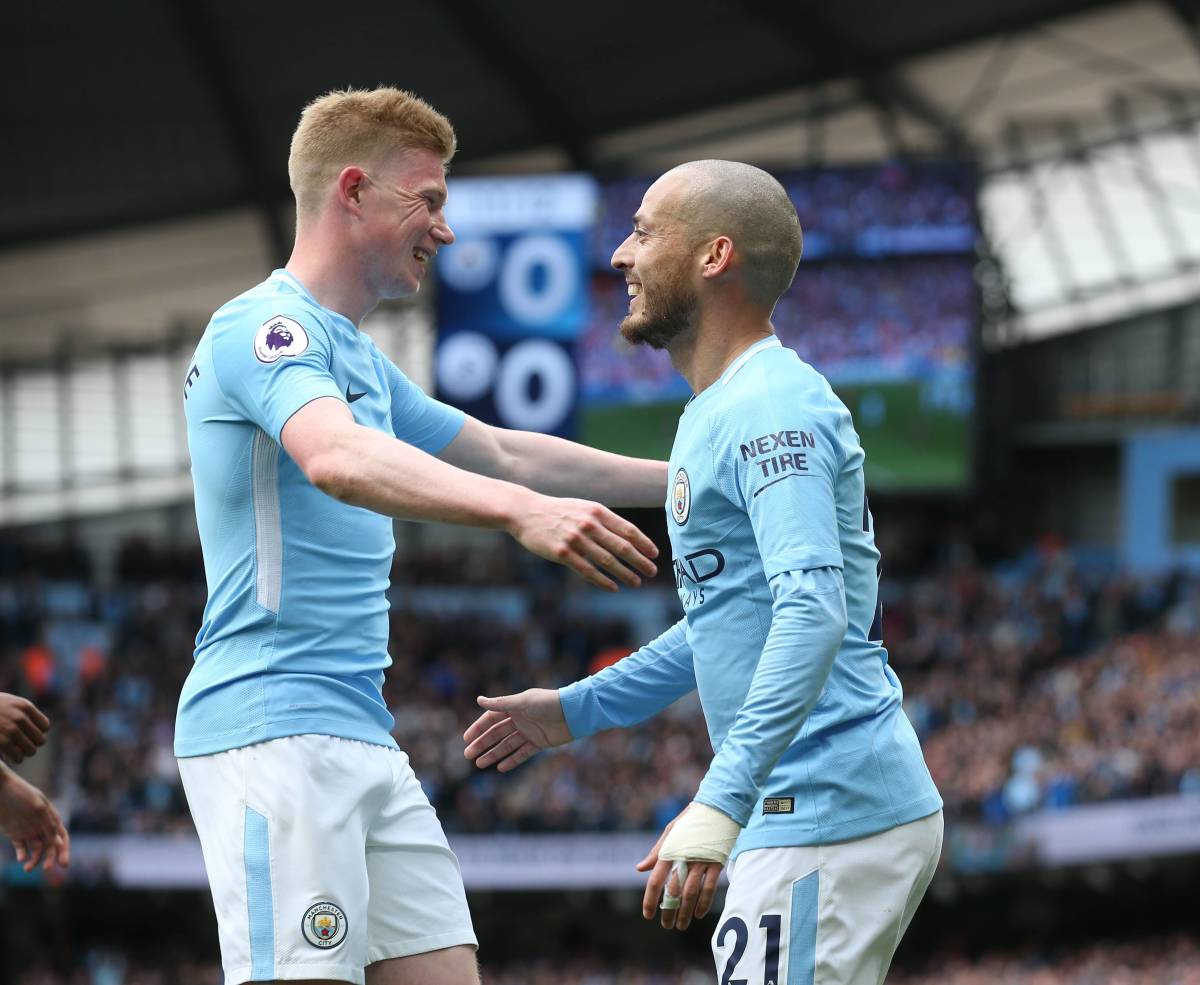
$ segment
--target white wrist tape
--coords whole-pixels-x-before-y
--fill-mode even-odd
[[[740,825],[721,812],[702,803],[693,802],[675,823],[659,851],[659,859],[716,862],[724,866],[742,829]]]

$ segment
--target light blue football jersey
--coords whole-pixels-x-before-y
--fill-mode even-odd
[[[322,307],[286,270],[277,270],[265,281],[218,309],[200,340],[184,384],[184,402],[198,522],[209,596],[196,642],[194,665],[181,692],[174,747],[178,756],[204,755],[288,735],[319,733],[395,747],[390,731],[395,723],[380,694],[385,668],[389,665],[387,588],[395,545],[390,517],[337,501],[314,487],[280,445],[282,427],[297,410],[317,398],[330,397],[346,402],[358,422],[436,455],[460,432],[465,415],[428,397],[405,377],[348,318]]]
[[[686,404],[670,457],[667,513],[676,582],[685,618],[657,640],[610,668],[560,691],[568,724],[575,736],[643,719],[696,686],[716,754],[695,798],[746,824],[735,850],[826,843],[862,837],[929,815],[942,807],[912,727],[902,708],[902,690],[881,640],[877,552],[864,486],[864,456],[849,413],[822,376],[772,336],[748,348],[716,381]],[[833,658],[823,665],[813,650],[818,639]],[[787,607],[790,598],[802,600],[794,623]],[[755,675],[767,662],[764,645],[772,652],[769,676]]]

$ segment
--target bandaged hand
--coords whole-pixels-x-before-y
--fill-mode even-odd
[[[724,866],[742,829],[739,824],[718,810],[698,802],[692,802],[688,809],[679,817],[667,836],[659,852],[659,858],[675,861],[698,861],[715,862]]]
[[[663,928],[686,929],[693,917],[702,918],[710,908],[723,867],[741,830],[741,826],[715,809],[693,802],[666,830],[649,854],[638,865],[639,871],[651,871],[643,901],[643,915],[650,920],[658,910]]]

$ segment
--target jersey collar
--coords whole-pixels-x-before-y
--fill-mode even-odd
[[[278,268],[272,272],[269,279],[282,283],[328,315],[335,321],[348,328],[357,336],[359,334],[358,329],[348,318],[340,313],[324,307],[316,300],[305,286],[292,274],[285,268]]]
[[[271,279],[282,282],[314,304],[317,303],[309,292],[300,281],[285,268],[278,268],[272,272]]]
[[[716,381],[699,394],[693,394],[684,406],[685,411],[690,408],[696,402],[703,399],[706,395],[726,386],[736,373],[752,358],[760,352],[772,348],[783,347],[778,336],[772,335],[753,344],[739,354]]]
[[[782,343],[777,336],[772,335],[753,344],[741,353],[722,374],[717,382],[723,387],[727,385],[741,368],[752,358],[760,352],[770,348],[781,347]]]

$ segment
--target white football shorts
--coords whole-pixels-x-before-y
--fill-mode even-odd
[[[876,985],[884,981],[894,953],[933,876],[942,848],[943,820],[942,811],[866,838],[824,845],[757,849],[739,854],[730,869],[726,901],[712,944],[720,981],[748,980],[773,985]]]
[[[250,981],[333,979],[364,985],[367,964],[463,944],[476,945],[458,862],[404,752],[392,748],[307,733],[209,755],[179,759],[181,775],[201,845],[216,910],[223,968],[228,985]]]

